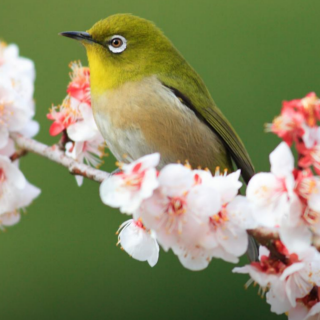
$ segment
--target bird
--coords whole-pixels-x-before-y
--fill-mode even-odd
[[[90,69],[91,101],[95,121],[110,150],[118,161],[124,163],[133,161],[147,154],[159,152],[161,156],[160,168],[167,164],[186,161],[194,168],[208,168],[212,173],[218,168],[230,172],[234,171],[233,162],[240,170],[246,184],[254,174],[254,167],[245,146],[229,122],[216,105],[202,79],[159,28],[151,21],[129,14],[115,14],[97,22],[87,31],[69,31],[60,33],[60,35],[80,41],[86,49]]]

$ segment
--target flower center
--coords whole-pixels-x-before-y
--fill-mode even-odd
[[[183,215],[186,211],[186,202],[184,198],[180,197],[168,197],[169,201],[169,202],[166,209],[166,213],[170,215],[179,216]]]
[[[140,189],[145,175],[145,171],[139,171],[141,168],[142,164],[141,163],[137,163],[132,170],[132,173],[129,175],[123,174],[125,186],[130,188],[134,190],[138,190]]]
[[[289,118],[288,118],[281,116],[277,116],[273,121],[271,128],[272,130],[277,132],[282,131],[291,131],[295,126],[294,122]]]
[[[221,211],[217,214],[214,215],[209,218],[210,225],[214,227],[215,229],[219,226],[223,225],[225,222],[229,221],[229,219],[227,215],[227,210],[226,212],[225,206],[224,207]]]
[[[312,97],[307,97],[303,99],[302,100],[303,107],[305,112],[306,112],[307,118],[307,123],[310,127],[314,127],[315,126],[317,121],[316,118],[317,109],[319,106],[318,102],[318,98],[315,96],[310,96]]]
[[[253,266],[262,272],[268,274],[281,274],[286,268],[288,266],[279,260],[272,259],[267,256],[262,256],[260,260],[260,262],[251,262],[252,267]]]
[[[302,180],[298,188],[298,191],[300,195],[301,196],[305,199],[309,199],[309,197],[313,194],[318,192],[317,183],[317,182],[315,179],[311,178],[306,178]]]
[[[313,225],[318,223],[319,221],[319,213],[313,210],[308,207],[307,206],[303,213],[303,218],[308,224]]]
[[[320,302],[320,288],[316,286],[314,286],[310,293],[306,296],[302,298],[297,299],[297,300],[302,302],[307,308],[311,308],[316,304]]]
[[[136,221],[134,220],[133,222],[137,227],[142,229],[145,230],[146,229],[142,222],[141,217],[140,219]]]

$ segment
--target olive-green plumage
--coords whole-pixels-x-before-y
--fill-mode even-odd
[[[247,182],[254,173],[253,165],[243,144],[227,120],[216,106],[201,78],[187,62],[172,44],[154,24],[144,19],[127,14],[118,14],[99,21],[86,33],[65,33],[64,35],[81,40],[87,50],[91,74],[92,105],[96,121],[104,137],[117,158],[124,160],[121,153],[129,153],[129,160],[147,153],[159,151],[164,159],[163,163],[189,160],[192,166],[208,167],[212,170],[217,166],[231,170],[231,157],[242,171],[243,178]],[[115,52],[119,43],[123,45],[123,51]],[[120,35],[120,42],[112,42],[115,37],[119,40]]]

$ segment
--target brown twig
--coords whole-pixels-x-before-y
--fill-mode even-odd
[[[10,135],[18,146],[25,152],[31,152],[37,154],[68,168],[69,172],[73,174],[80,175],[87,178],[101,183],[102,181],[110,176],[110,174],[106,172],[93,168],[85,164],[80,163],[69,157],[65,155],[65,153],[56,145],[51,146],[51,147],[30,138],[29,138],[17,133],[15,133]]]
[[[19,159],[24,156],[27,155],[28,151],[24,149],[19,149],[21,150],[17,150],[13,155],[11,155],[10,159],[12,162],[18,159]]]
[[[279,252],[276,249],[274,245],[274,241],[280,239],[278,232],[271,230],[267,228],[259,228],[255,229],[247,230],[248,234],[252,236],[256,239],[258,243],[264,246],[268,247],[272,254],[274,254],[277,258],[281,260],[279,256]],[[320,237],[315,235],[314,234],[312,241],[312,245],[320,252]]]

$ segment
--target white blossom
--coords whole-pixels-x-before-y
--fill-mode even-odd
[[[294,167],[294,159],[290,149],[284,141],[270,154],[271,169],[271,173],[259,173],[253,176],[248,185],[246,192],[248,200],[252,203],[254,216],[259,226],[271,228],[275,228],[280,226],[285,222],[294,225],[298,223],[302,212],[302,207],[298,197],[297,196],[294,191],[295,184],[294,177],[292,172]]]
[[[132,214],[138,209],[142,201],[150,197],[159,184],[157,177],[157,172],[156,167],[159,163],[160,155],[157,153],[145,156],[129,164],[123,164],[121,168],[121,172],[115,174],[103,181],[100,187],[100,196],[103,202],[109,206],[119,208],[122,213]]]
[[[40,190],[34,186],[29,183],[25,178],[23,174],[18,168],[18,167],[9,160],[9,158],[0,155],[0,215],[10,213],[27,206],[40,194]]]
[[[141,261],[148,261],[149,265],[152,267],[157,263],[159,255],[159,246],[152,231],[146,229],[140,220],[136,221],[131,219],[122,224],[119,229],[119,243],[126,252],[135,259]]]

